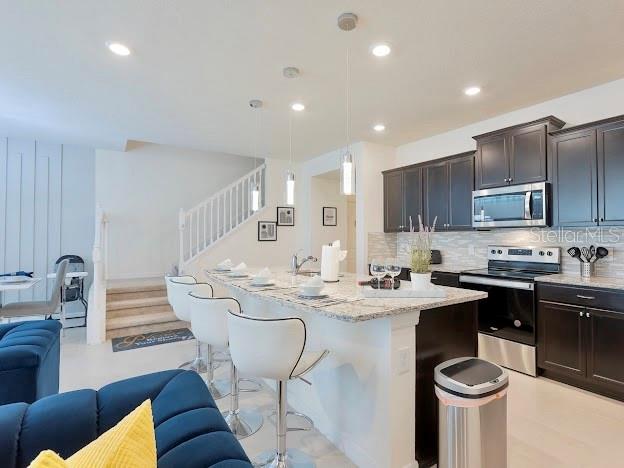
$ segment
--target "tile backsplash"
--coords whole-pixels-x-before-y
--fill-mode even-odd
[[[624,228],[553,229],[502,229],[486,231],[435,232],[432,239],[432,248],[441,250],[442,256],[442,265],[454,269],[462,269],[481,268],[487,266],[487,246],[492,244],[505,245],[562,247],[562,273],[579,274],[579,262],[567,254],[566,250],[572,246],[589,246],[590,244],[603,246],[609,249],[609,256],[596,262],[596,271],[598,276],[607,276],[624,278],[624,257],[619,257],[620,252],[624,252]],[[404,266],[409,266],[411,242],[414,234],[408,233],[369,233],[368,238],[369,261],[376,257],[386,257],[396,255]]]

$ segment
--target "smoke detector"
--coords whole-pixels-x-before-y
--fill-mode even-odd
[[[250,108],[251,107],[255,109],[262,108],[263,106],[263,101],[258,99],[253,99],[249,101]]]
[[[344,31],[350,31],[356,28],[358,20],[358,16],[353,13],[348,12],[341,14],[338,18],[337,23],[339,28]]]
[[[290,67],[285,67],[283,70],[283,76],[287,78],[297,78],[300,74],[300,70],[296,67],[288,66]]]

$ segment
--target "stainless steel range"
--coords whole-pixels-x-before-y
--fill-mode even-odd
[[[525,247],[492,245],[488,247],[488,268],[463,271],[460,275],[461,287],[480,290],[488,292],[488,299],[479,302],[479,334],[478,339],[479,357],[518,371],[536,376],[536,316],[535,277],[560,272],[560,247]]]

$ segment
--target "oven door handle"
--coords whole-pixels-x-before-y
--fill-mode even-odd
[[[531,206],[531,202],[532,192],[528,190],[525,194],[524,207],[524,219],[526,220],[530,220],[532,219]]]
[[[466,283],[501,287],[515,289],[528,290],[530,291],[534,290],[534,283],[528,282],[490,278],[476,276],[466,275],[460,275],[459,279],[460,283]]]

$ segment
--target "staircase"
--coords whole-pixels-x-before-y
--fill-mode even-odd
[[[222,190],[187,211],[181,209],[179,216],[179,241],[180,245],[179,258],[179,270],[184,272],[184,266],[191,262],[248,221],[266,206],[266,163],[262,165],[245,175]],[[252,209],[252,190],[256,184],[259,189],[259,210],[255,212]]]
[[[106,302],[106,339],[180,328],[189,328],[189,323],[177,319],[167,300],[164,279],[139,279],[124,281],[110,281],[107,287]]]

